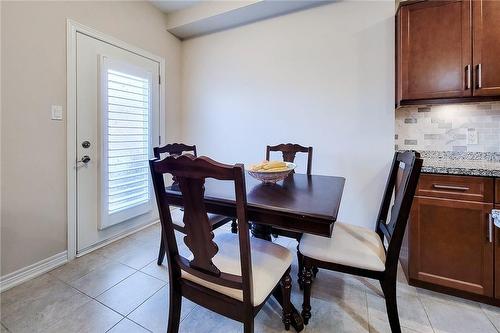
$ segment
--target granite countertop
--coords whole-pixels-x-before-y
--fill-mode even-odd
[[[426,151],[420,151],[423,162],[422,173],[431,173],[455,175],[468,175],[475,176],[500,177],[500,153],[485,153],[463,152],[448,152]]]

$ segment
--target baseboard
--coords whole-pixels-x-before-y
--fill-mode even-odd
[[[24,282],[41,275],[53,269],[66,263],[67,261],[67,251],[65,251],[60,253],[18,270],[0,277],[0,292],[7,290]]]
[[[18,270],[0,277],[0,292],[2,292],[20,284],[43,274],[51,270],[68,262],[67,251],[65,251]],[[98,248],[104,246],[121,238],[127,237],[127,236],[158,222],[158,220],[154,221],[135,229],[126,231],[118,236],[103,243],[100,243],[96,248],[89,249],[77,255],[80,256]],[[179,208],[176,207],[172,207],[171,212]]]

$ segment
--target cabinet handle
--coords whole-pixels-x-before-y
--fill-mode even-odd
[[[466,90],[470,89],[471,81],[471,66],[469,63],[465,68],[466,79],[465,88]]]
[[[477,89],[481,89],[482,87],[482,66],[483,65],[479,64],[477,66]]]
[[[453,186],[449,185],[445,185],[433,184],[433,187],[437,189],[455,190],[460,191],[467,191],[471,189],[469,187]]]
[[[493,241],[493,220],[491,212],[489,215],[488,230],[488,240],[491,244]]]

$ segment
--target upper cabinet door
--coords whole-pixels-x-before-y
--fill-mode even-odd
[[[495,1],[489,0],[485,1],[481,0],[473,1],[473,55],[475,71],[474,80],[474,96],[485,96],[500,95],[500,1]]]
[[[470,0],[464,1],[433,1],[423,2],[401,7],[398,20],[400,32],[397,36],[399,45],[398,51],[398,67],[400,90],[396,93],[403,100],[463,97],[472,95],[471,30],[471,5]],[[493,50],[487,55],[493,57],[495,52]],[[497,74],[499,69],[500,64],[497,64]],[[488,22],[494,23],[492,17]],[[497,28],[500,23],[496,22]]]

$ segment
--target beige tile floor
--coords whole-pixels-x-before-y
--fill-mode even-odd
[[[160,237],[160,225],[155,225],[116,242],[1,294],[1,333],[6,332],[165,332],[168,312],[168,279],[166,266],[157,266],[155,261]],[[364,332],[377,333],[390,332],[381,291],[376,281],[320,270],[312,291],[312,320],[303,332]],[[476,333],[500,332],[500,308],[485,305],[408,286],[401,273],[398,284],[398,298],[401,324],[405,333]],[[198,306],[187,300],[183,300],[180,331],[197,333],[210,332],[242,332],[242,325]],[[280,316],[280,306],[271,298],[256,318],[256,332],[284,332]],[[293,287],[292,301],[298,308],[301,304],[302,296],[295,283]],[[296,241],[280,237],[276,241],[295,251]],[[229,232],[229,226],[225,226],[216,232]],[[295,262],[292,268],[295,280],[296,268]]]

